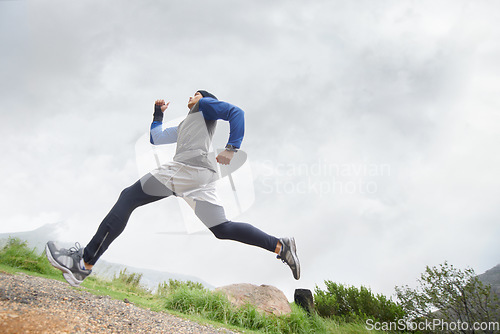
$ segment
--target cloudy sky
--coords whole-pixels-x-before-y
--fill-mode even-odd
[[[151,1],[0,1],[0,103],[2,140],[0,233],[31,230],[46,224],[61,222],[60,240],[87,243],[123,188],[136,181],[144,167],[139,160],[145,146],[155,98],[171,100],[167,120],[179,120],[187,113],[186,100],[198,89],[207,89],[223,100],[239,105],[246,113],[246,133],[242,148],[248,156],[245,179],[253,181],[239,192],[255,194],[248,209],[233,220],[248,222],[276,236],[295,235],[302,266],[302,279],[297,283],[287,268],[266,251],[228,241],[220,241],[207,234],[188,234],[176,199],[168,199],[139,209],[134,213],[125,232],[116,240],[102,259],[129,265],[197,276],[216,286],[242,282],[275,285],[291,297],[295,288],[312,288],[326,280],[371,287],[373,291],[392,295],[395,285],[413,284],[426,265],[436,265],[446,260],[459,267],[471,266],[479,274],[499,263],[500,133],[500,3],[493,1],[228,1]],[[220,124],[214,144],[224,146],[228,129]]]

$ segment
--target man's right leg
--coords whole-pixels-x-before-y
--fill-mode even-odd
[[[164,198],[174,194],[153,176],[149,173],[142,178],[131,186],[122,191],[116,203],[100,225],[96,233],[85,249],[81,249],[78,243],[73,247],[69,249],[59,248],[51,241],[47,243],[46,248],[47,258],[53,266],[62,271],[66,280],[73,286],[78,286],[91,271],[86,265],[93,266],[99,258],[106,250],[114,239],[119,236],[124,229],[132,212],[138,207]]]

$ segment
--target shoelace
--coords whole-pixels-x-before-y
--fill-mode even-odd
[[[71,247],[68,251],[69,251],[70,255],[77,254],[77,255],[81,262],[82,260],[82,256],[83,255],[79,254],[82,249],[81,245],[80,245],[78,241],[77,243],[76,241],[75,246]],[[78,267],[82,270],[89,270],[84,267],[83,268],[81,263],[78,263]]]
[[[80,244],[78,243],[80,242],[76,242],[74,247],[69,248],[68,252],[69,251],[72,255],[74,253],[78,253],[82,248]]]

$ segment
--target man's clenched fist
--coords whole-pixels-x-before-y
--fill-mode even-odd
[[[163,99],[159,99],[155,101],[155,105],[157,106],[161,106],[161,111],[164,112],[168,107],[170,103],[170,101],[166,103],[165,102]]]

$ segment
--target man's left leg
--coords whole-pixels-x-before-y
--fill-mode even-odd
[[[195,200],[195,213],[199,219],[203,222],[218,239],[232,240],[259,247],[278,254],[277,257],[290,266],[295,279],[300,279],[300,263],[297,256],[295,242],[294,238],[277,238],[266,233],[248,223],[234,222],[227,220],[223,207],[206,201],[201,201]]]

